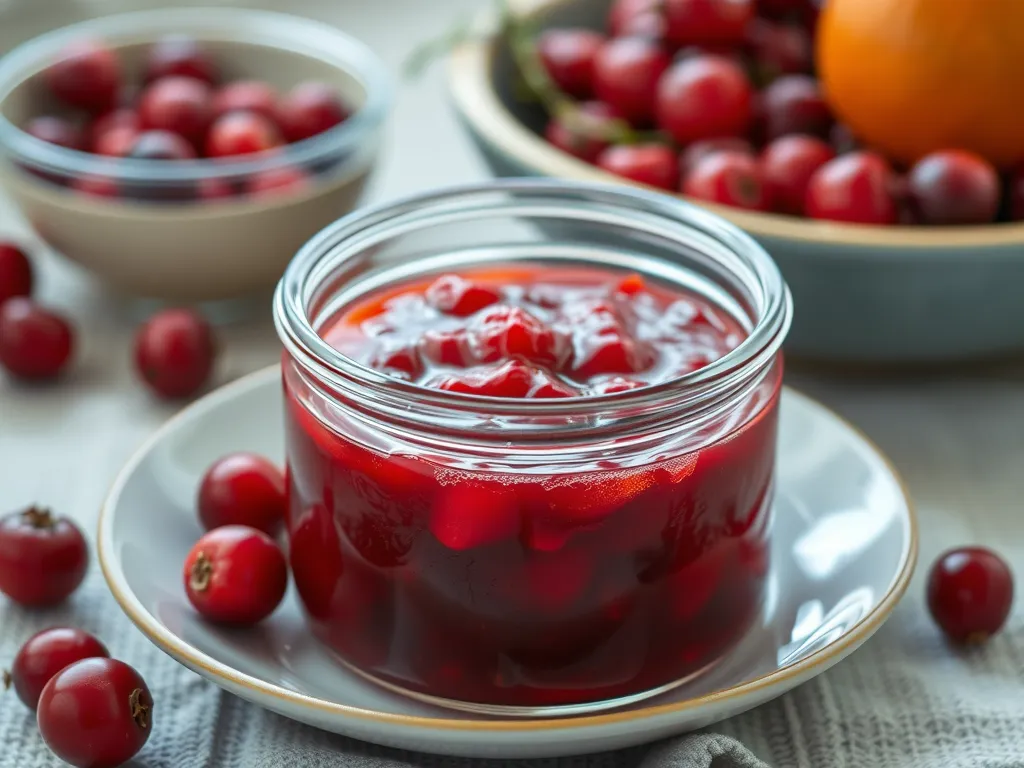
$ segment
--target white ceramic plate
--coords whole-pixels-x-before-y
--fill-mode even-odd
[[[245,449],[283,459],[281,375],[277,367],[251,375],[202,399],[166,424],[136,453],[118,477],[101,513],[98,555],[111,591],[129,617],[154,643],[178,661],[232,693],[291,718],[335,732],[386,745],[453,755],[519,757],[575,754],[623,747],[702,727],[772,699],[829,668],[867,640],[889,615],[908,584],[916,560],[917,532],[913,514],[899,480],[883,456],[862,435],[830,411],[789,389],[782,400],[778,490],[769,595],[764,617],[739,647],[708,675],[659,697],[609,713],[553,719],[485,719],[427,705],[378,688],[331,661],[305,628],[296,596],[290,592],[284,605],[257,630],[232,631],[205,624],[189,606],[181,585],[181,564],[201,531],[192,508],[197,483],[206,466],[225,452]]]

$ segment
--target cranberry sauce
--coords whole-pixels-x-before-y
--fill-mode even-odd
[[[405,445],[332,407],[315,414],[302,394],[305,383],[286,359],[290,556],[295,582],[316,634],[345,661],[375,678],[416,693],[488,705],[539,706],[589,702],[635,694],[679,681],[716,661],[740,638],[759,612],[768,564],[768,534],[781,366],[777,365],[745,401],[711,424],[696,428],[699,451],[654,454],[640,462],[621,460],[616,453],[571,471],[546,463],[542,448],[529,470],[479,458],[456,461]],[[509,398],[589,397],[652,385],[703,367],[734,348],[746,333],[737,321],[698,297],[609,271],[538,268],[469,273],[381,291],[345,308],[320,333],[343,353],[390,375],[442,390]]]

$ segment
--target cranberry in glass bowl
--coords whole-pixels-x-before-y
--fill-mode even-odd
[[[761,610],[769,542],[781,352],[791,313],[788,290],[767,254],[738,229],[686,203],[643,191],[552,182],[507,181],[428,194],[350,216],[320,233],[293,260],[275,294],[275,321],[284,345],[289,556],[293,577],[314,633],[342,662],[390,688],[447,706],[499,714],[595,710],[650,696],[692,678],[714,664],[742,637]]]

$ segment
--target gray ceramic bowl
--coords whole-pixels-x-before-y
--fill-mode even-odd
[[[793,293],[796,315],[786,348],[797,357],[841,363],[943,363],[1002,357],[1024,352],[1024,225],[947,228],[898,227],[886,228],[824,223],[708,205],[709,209],[749,231],[777,260]],[[460,116],[494,172],[503,176],[548,176],[586,181],[616,181],[615,177],[549,146],[539,134],[545,119],[535,106],[518,103],[512,89],[514,67],[508,50],[496,36],[460,46],[450,61],[450,87]],[[612,0],[513,0],[513,9],[537,19],[541,26],[581,26],[601,28]]]

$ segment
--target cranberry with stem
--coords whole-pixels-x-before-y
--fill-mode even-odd
[[[599,101],[589,101],[579,104],[574,116],[581,125],[577,126],[566,118],[553,117],[546,128],[545,137],[549,143],[561,150],[589,163],[594,163],[603,150],[609,146],[609,141],[595,136],[611,121],[623,118],[609,105]]]
[[[108,650],[97,638],[78,628],[56,627],[41,631],[30,638],[24,643],[12,662],[12,666],[7,678],[21,701],[29,708],[36,710],[42,690],[53,676],[69,665],[86,658],[110,656]]]
[[[658,125],[679,143],[685,145],[699,140],[744,135],[750,122],[752,106],[752,89],[744,71],[731,61],[716,54],[685,59],[676,63],[665,74],[658,85],[656,106]]]
[[[213,158],[235,156],[263,152],[282,145],[282,140],[277,127],[272,121],[259,114],[251,112],[231,112],[218,119],[211,127],[206,138],[206,155]]]
[[[102,43],[92,40],[79,40],[67,46],[60,52],[58,60],[48,68],[44,76],[51,92],[67,105],[96,113],[108,110],[116,104],[121,82],[121,65],[114,51]]]
[[[605,43],[594,58],[594,91],[597,97],[629,121],[639,124],[647,123],[654,118],[656,97],[659,82],[671,63],[670,55],[655,42],[637,37],[611,39]]]
[[[154,43],[150,48],[146,57],[144,79],[147,84],[162,78],[178,76],[199,80],[211,85],[215,85],[219,78],[218,68],[214,60],[195,39],[184,35],[167,35]]]
[[[184,581],[186,593],[194,608],[205,617],[215,622],[236,625],[250,625],[258,623],[270,615],[283,599],[287,585],[287,565],[281,549],[266,533],[246,526],[230,525],[209,531],[193,547],[184,564]]]
[[[77,768],[115,768],[127,762],[143,748],[152,730],[153,718],[153,699],[145,682],[136,670],[123,662],[108,658],[89,658],[74,663],[55,674],[45,686],[40,696],[37,712],[38,727],[46,744],[57,757]]]
[[[86,574],[88,562],[88,549],[86,541],[80,529],[68,519],[55,517],[47,510],[39,507],[31,507],[23,511],[10,514],[0,519],[0,591],[15,602],[27,607],[43,607],[57,604],[67,598],[80,585]]]
[[[85,140],[80,130],[71,122],[63,118],[52,116],[42,116],[31,119],[25,127],[25,132],[39,140],[69,149],[81,151],[85,149]]]
[[[929,225],[977,225],[989,223],[995,219],[1000,203],[1000,181],[995,168],[979,155],[961,150],[945,150],[932,153],[919,160],[910,170],[907,176],[909,200],[916,222]]]
[[[320,134],[347,120],[349,116],[349,111],[336,91],[328,84],[314,81],[299,84],[281,98],[278,110],[278,123],[286,140],[294,143]]]
[[[769,199],[757,160],[746,153],[724,151],[711,154],[700,160],[683,181],[682,194],[701,200],[749,210],[763,211],[769,208]]]
[[[541,34],[537,42],[538,54],[549,76],[559,89],[576,98],[586,98],[592,95],[593,89],[594,58],[606,39],[603,35],[588,29],[550,29]]]
[[[30,297],[17,296],[0,304],[0,364],[10,375],[27,380],[41,380],[55,378],[65,369],[71,357],[74,345],[74,333],[71,326],[63,317],[36,304]]]
[[[156,314],[140,327],[135,338],[134,353],[135,367],[143,380],[156,395],[168,399],[185,398],[196,394],[210,378],[217,351],[213,332],[208,322],[197,312],[186,309],[169,309]]]
[[[172,76],[160,79],[148,86],[141,95],[138,108],[142,126],[146,131],[158,130],[171,132],[181,136],[196,146],[200,146],[213,117],[212,104],[212,90],[205,82],[189,77]]]
[[[754,15],[754,0],[663,0],[662,5],[667,25],[667,37],[678,46],[700,44],[741,43],[746,27]]]
[[[944,633],[954,642],[970,644],[981,643],[1001,630],[1009,615],[1013,600],[1013,575],[1008,565],[999,555],[984,547],[961,547],[944,552],[932,566],[927,583],[927,603],[932,616]]]
[[[21,296],[26,297],[31,295],[34,282],[34,275],[31,263],[22,248],[12,243],[6,242],[0,242],[0,304],[11,298]]]
[[[889,225],[896,223],[898,211],[894,194],[895,176],[885,158],[870,152],[854,152],[837,157],[821,166],[812,176],[808,184],[805,202],[805,214],[812,218],[864,224]]]
[[[820,167],[834,158],[835,153],[830,145],[819,138],[802,135],[790,135],[774,140],[761,153],[761,169],[772,203],[773,209],[779,212],[798,216],[803,214],[808,184],[811,178]]]
[[[285,520],[287,502],[284,473],[274,463],[263,457],[252,453],[233,453],[218,459],[207,471],[200,482],[197,507],[200,521],[207,530],[229,525],[246,525],[274,536]]]
[[[671,148],[662,144],[637,144],[635,145],[618,145],[609,147],[600,154],[596,161],[597,166],[609,172],[632,181],[667,190],[674,190],[678,184],[679,174],[677,153]]]
[[[254,112],[276,123],[278,115],[277,108],[279,96],[276,90],[266,82],[255,80],[245,80],[231,83],[224,86],[214,93],[212,105],[213,115],[215,120],[230,112],[239,111]]]

